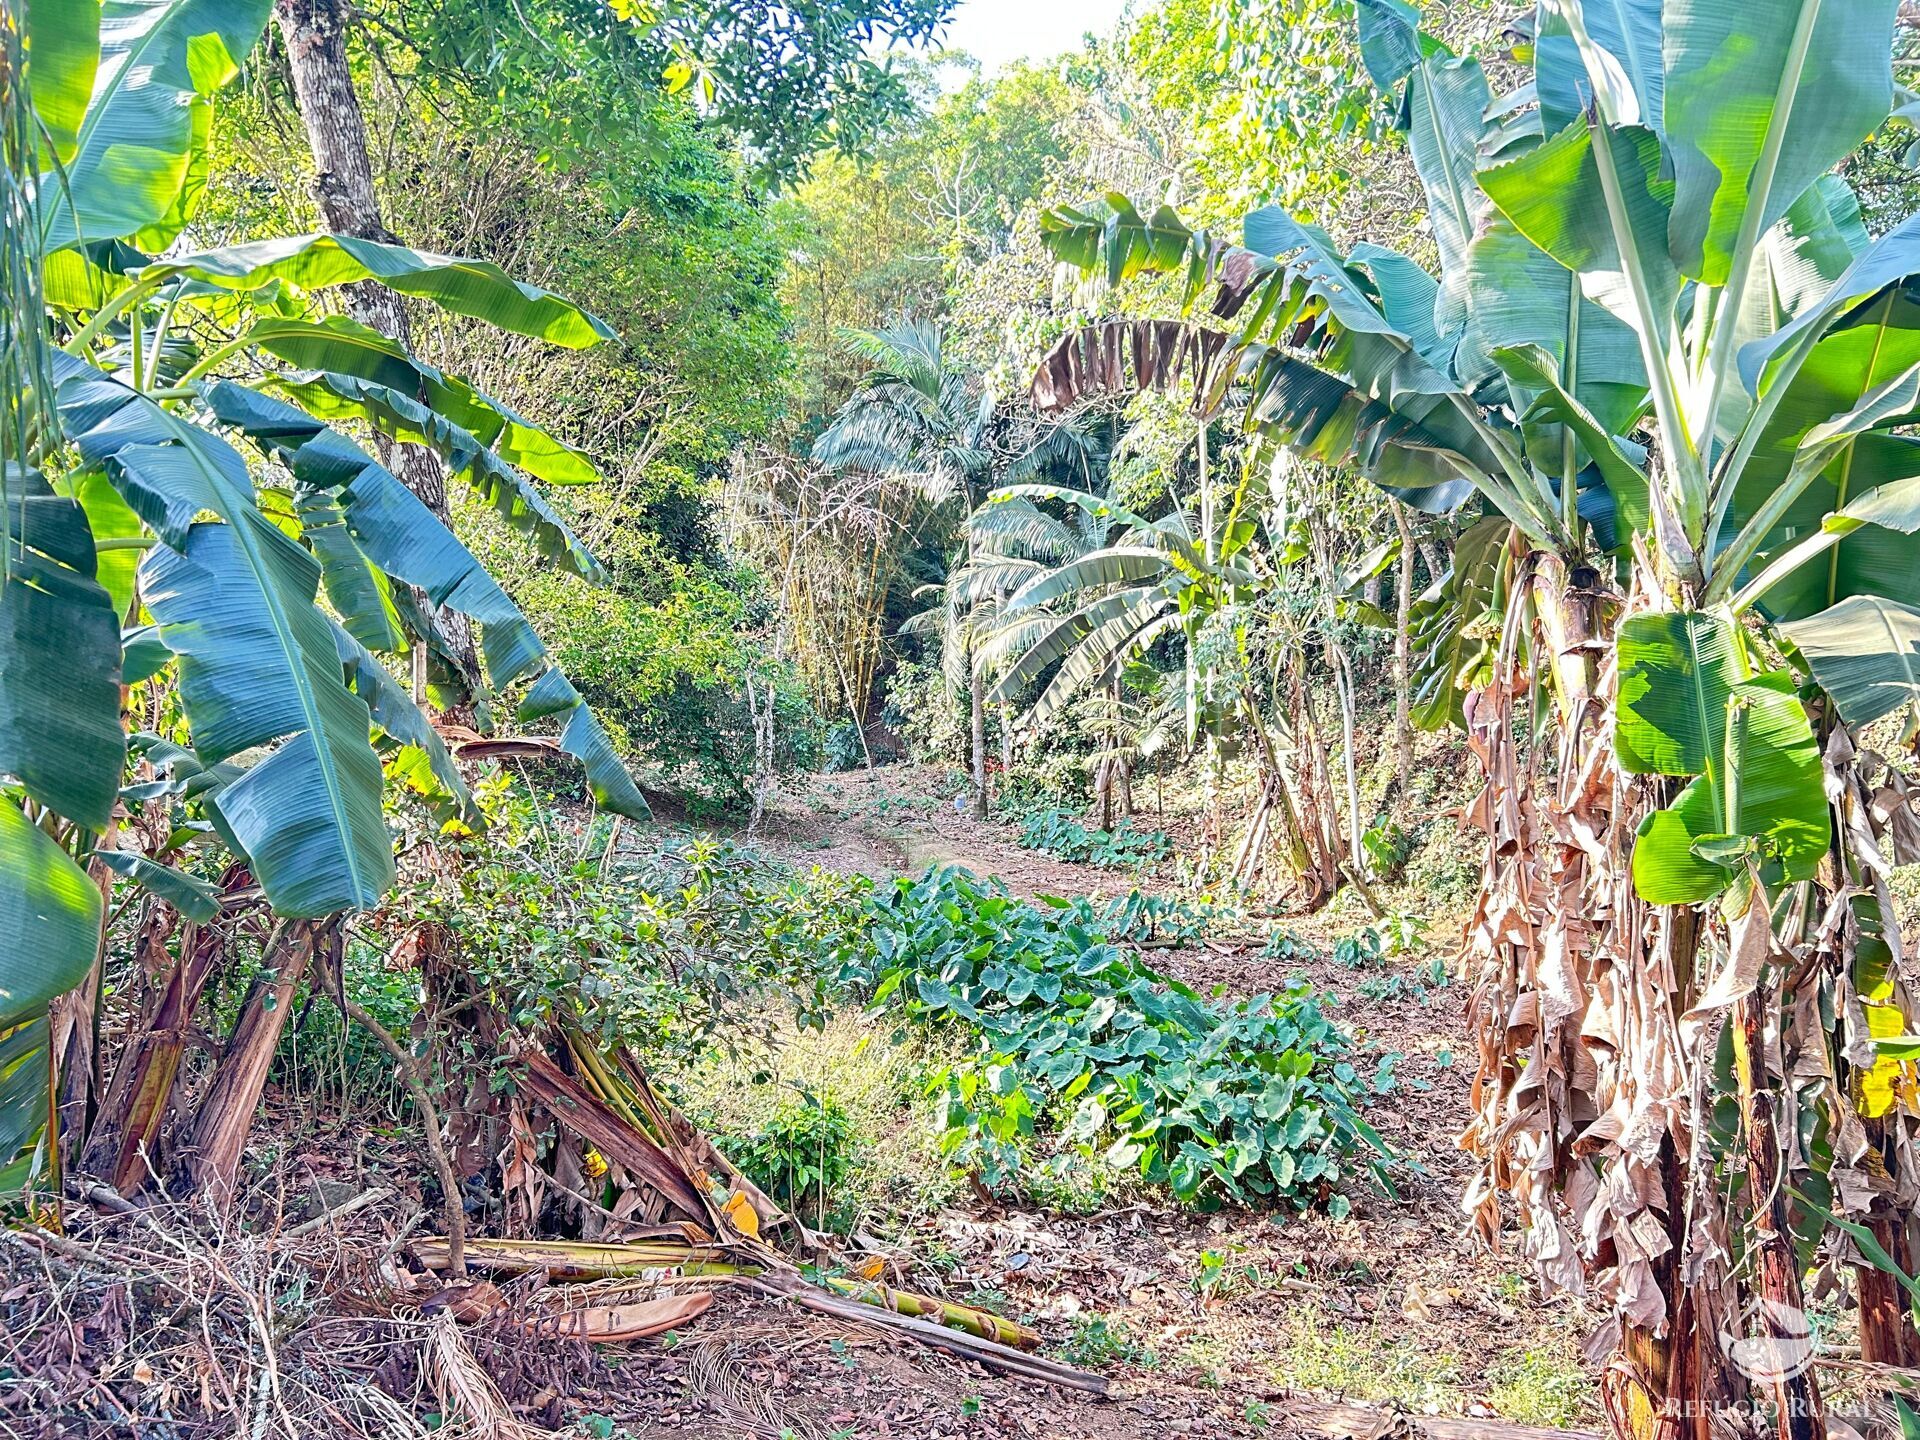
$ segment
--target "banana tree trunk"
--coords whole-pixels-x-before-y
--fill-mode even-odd
[[[1414,760],[1410,701],[1411,643],[1409,623],[1415,572],[1415,546],[1406,506],[1390,499],[1389,504],[1396,522],[1400,541],[1399,564],[1395,599],[1396,615],[1392,670],[1395,773],[1398,787],[1403,793],[1412,780]]]
[[[326,919],[286,921],[278,928],[263,959],[270,973],[253,983],[203,1098],[186,1148],[185,1167],[190,1185],[224,1206],[231,1202],[243,1151],[295,993],[318,951],[336,952],[341,943],[343,919],[337,915]]]
[[[180,940],[178,959],[165,964],[164,978],[121,1048],[121,1055],[87,1144],[86,1163],[91,1173],[102,1174],[122,1195],[132,1195],[150,1180],[160,1149],[162,1127],[171,1106],[174,1087],[200,996],[225,955],[225,936],[218,927],[190,925]],[[166,954],[163,934],[157,947],[161,955]]]

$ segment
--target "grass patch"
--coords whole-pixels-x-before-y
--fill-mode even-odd
[[[1301,1316],[1293,1321],[1284,1351],[1275,1367],[1282,1386],[1335,1394],[1361,1401],[1396,1402],[1412,1410],[1458,1412],[1463,1406],[1462,1369],[1458,1357],[1446,1349],[1403,1338],[1383,1336],[1375,1327],[1363,1328]]]
[[[736,1164],[769,1164],[768,1138],[791,1130],[796,1115],[829,1112],[843,1118],[845,1132],[830,1185],[798,1185],[800,1215],[809,1225],[842,1233],[911,1219],[945,1205],[958,1183],[941,1158],[924,1091],[926,1074],[945,1060],[932,1037],[889,1035],[855,1013],[832,1018],[821,1029],[782,1028],[765,1051],[734,1056],[714,1052],[674,1076],[681,1105]]]
[[[1568,1429],[1594,1412],[1594,1389],[1576,1354],[1569,1345],[1525,1350],[1504,1357],[1488,1369],[1488,1403],[1503,1417],[1518,1423]]]

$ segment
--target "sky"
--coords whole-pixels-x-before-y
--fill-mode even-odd
[[[943,34],[947,47],[968,52],[980,60],[988,74],[1019,58],[1045,59],[1076,48],[1085,32],[1109,35],[1124,6],[1124,0],[961,0],[953,17]]]

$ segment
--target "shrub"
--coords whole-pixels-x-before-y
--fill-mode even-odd
[[[777,1109],[760,1130],[752,1135],[725,1143],[727,1156],[779,1205],[794,1213],[823,1210],[828,1197],[848,1178],[855,1161],[855,1128],[851,1115],[835,1098],[801,1089]]]
[[[1166,857],[1173,850],[1170,838],[1163,831],[1137,831],[1124,822],[1110,831],[1087,827],[1070,813],[1056,808],[1030,813],[1023,826],[1020,841],[1022,847],[1039,850],[1067,860],[1094,865],[1101,868],[1130,868],[1148,865]]]
[[[604,818],[585,834],[564,827],[562,817],[544,812],[516,784],[497,779],[477,791],[491,823],[453,879],[426,878],[411,897],[419,915],[446,925],[461,964],[515,1023],[530,1026],[559,1013],[604,1041],[626,1044],[652,1059],[695,1054],[721,1040],[753,1039],[790,1006],[809,1024],[824,1016],[841,959],[836,948],[853,929],[870,883],[860,877],[794,873],[730,843],[705,837],[638,854],[608,849]]]
[[[990,1186],[1006,1186],[1043,1136],[1056,1151],[1104,1160],[1209,1208],[1224,1199],[1316,1205],[1344,1215],[1349,1201],[1334,1188],[1362,1154],[1382,1181],[1387,1148],[1358,1112],[1368,1087],[1348,1058],[1353,1047],[1302,983],[1274,996],[1215,1003],[1158,974],[1061,910],[1038,910],[958,869],[941,869],[873,896],[868,907],[873,951],[857,955],[846,978],[871,989],[873,1006],[964,1026],[975,1040],[971,1055],[935,1076],[947,1104],[943,1147],[957,1164],[974,1169]],[[1384,1061],[1372,1088],[1385,1089],[1390,1069]]]

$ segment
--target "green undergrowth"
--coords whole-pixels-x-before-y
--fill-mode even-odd
[[[1165,858],[1172,853],[1172,841],[1164,831],[1140,831],[1125,822],[1109,830],[1085,825],[1070,812],[1058,809],[1043,809],[1026,815],[1018,842],[1025,848],[1041,851],[1061,859],[1111,869],[1130,869],[1148,866]]]
[[[1387,1147],[1359,1113],[1368,1096],[1391,1087],[1393,1055],[1381,1057],[1369,1079],[1359,1073],[1353,1044],[1303,984],[1243,1000],[1207,999],[1081,924],[1074,906],[1025,904],[962,870],[945,868],[875,893],[868,902],[868,947],[849,954],[845,978],[871,996],[874,1011],[946,1026],[964,1038],[964,1052],[929,1080],[946,1101],[941,1149],[993,1189],[1017,1188],[1035,1172],[1056,1176],[1103,1166],[1170,1189],[1179,1199],[1209,1208],[1226,1201],[1315,1206],[1343,1215],[1351,1205],[1341,1183],[1369,1171],[1384,1185]]]
[[[931,1103],[924,1094],[927,1077],[951,1058],[929,1034],[879,1034],[858,1010],[849,1010],[817,1028],[783,1027],[764,1054],[714,1053],[675,1071],[671,1078],[677,1099],[733,1162],[812,1227],[842,1233],[863,1229],[887,1233],[951,1200],[961,1182],[939,1151]]]

